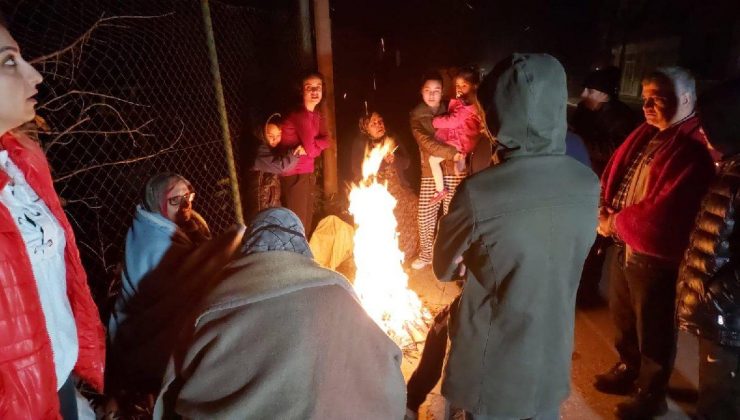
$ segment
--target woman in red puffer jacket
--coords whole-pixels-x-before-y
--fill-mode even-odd
[[[36,87],[42,80],[41,75],[21,57],[17,44],[8,31],[0,15],[0,419],[43,419],[76,418],[76,410],[73,374],[102,392],[104,361],[104,331],[89,290],[72,229],[61,207],[44,153],[34,141],[13,130],[34,117]]]

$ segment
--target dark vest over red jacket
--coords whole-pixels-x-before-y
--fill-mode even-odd
[[[694,116],[681,123],[667,129],[667,137],[654,153],[647,182],[645,196],[640,202],[623,208],[616,217],[615,227],[617,236],[637,252],[679,263],[688,243],[688,238],[702,198],[714,176],[715,168],[704,139],[699,130],[700,126],[698,118]],[[625,174],[638,153],[658,132],[657,128],[644,123],[634,130],[611,158],[602,177],[602,203],[611,203],[619,188]]]

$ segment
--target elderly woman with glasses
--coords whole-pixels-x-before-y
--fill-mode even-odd
[[[120,287],[109,322],[110,356],[107,384],[125,408],[131,401],[140,404],[140,399],[154,393],[158,390],[171,348],[187,310],[198,298],[230,257],[233,250],[232,239],[213,241],[206,222],[192,208],[195,192],[190,182],[182,176],[172,173],[161,173],[150,178],[146,184],[143,203],[137,206],[132,225],[126,236],[124,260]],[[243,228],[235,230],[243,232]]]

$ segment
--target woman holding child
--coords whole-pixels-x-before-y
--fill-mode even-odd
[[[410,124],[412,133],[419,146],[421,157],[421,182],[418,205],[419,254],[417,259],[413,261],[412,268],[419,270],[431,264],[435,229],[441,205],[445,215],[457,187],[463,179],[475,169],[468,161],[475,163],[478,159],[472,156],[474,151],[480,154],[479,149],[487,150],[483,157],[486,163],[490,160],[490,147],[475,148],[482,143],[482,115],[476,97],[479,80],[478,72],[474,69],[463,69],[455,77],[456,98],[451,101],[449,107],[442,99],[443,85],[440,73],[427,73],[422,80],[421,92],[422,101],[410,112]],[[486,165],[478,164],[479,170]]]

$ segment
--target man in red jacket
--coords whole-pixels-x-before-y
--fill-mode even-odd
[[[602,202],[600,208],[598,234],[612,237],[616,244],[609,251],[606,264],[610,288],[610,307],[617,331],[615,343],[620,359],[612,369],[596,377],[594,385],[601,392],[624,395],[636,391],[632,399],[617,406],[616,413],[619,418],[643,418],[662,414],[667,410],[665,395],[675,356],[676,336],[673,317],[677,272],[700,201],[714,174],[714,166],[700,130],[699,121],[694,114],[695,84],[693,77],[685,70],[677,67],[659,68],[642,80],[643,111],[647,122],[634,130],[611,158],[602,177]]]

